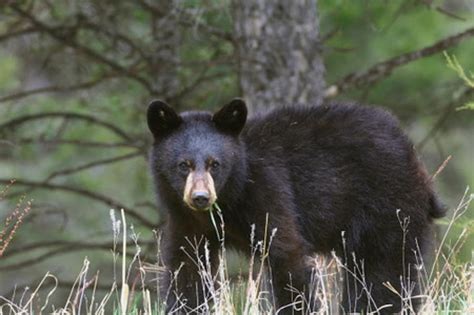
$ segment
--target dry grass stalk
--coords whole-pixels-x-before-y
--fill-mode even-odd
[[[4,219],[3,226],[0,226],[0,257],[1,257],[11,242],[14,236],[23,222],[24,217],[28,214],[31,209],[32,200],[27,201],[25,202],[26,197],[22,196],[16,205],[13,211]],[[10,184],[0,191],[0,202],[4,198],[10,187],[15,183],[13,179]]]
[[[158,296],[152,301],[149,290],[145,288],[145,273],[159,273],[163,271],[161,267],[146,265],[141,261],[137,235],[131,226],[131,238],[135,241],[137,254],[130,262],[125,259],[127,239],[125,215],[122,213],[121,221],[116,220],[113,214],[114,239],[118,239],[121,231],[122,237],[121,290],[115,281],[110,289],[99,302],[94,302],[98,277],[97,273],[88,279],[89,263],[86,259],[63,308],[56,308],[48,302],[56,289],[58,280],[48,273],[28,297],[19,299],[0,297],[0,314],[30,314],[35,310],[47,311],[53,314],[80,314],[101,315],[109,313],[114,304],[116,314],[163,314],[163,308]],[[274,308],[270,293],[271,287],[265,285],[266,260],[271,249],[271,239],[279,231],[268,231],[263,241],[254,240],[247,278],[240,276],[238,281],[231,281],[228,268],[224,243],[224,226],[222,222],[220,228],[215,226],[217,235],[222,241],[220,260],[217,270],[210,270],[209,251],[200,258],[196,258],[199,240],[195,240],[195,252],[188,253],[198,267],[202,283],[209,293],[207,298],[199,308],[210,314],[235,314],[241,315],[278,314],[278,310]],[[414,276],[420,277],[422,285],[422,294],[416,297],[425,300],[419,314],[447,313],[454,311],[463,315],[474,312],[474,261],[462,264],[456,261],[456,256],[467,238],[473,235],[471,230],[465,228],[450,245],[447,236],[443,237],[436,255],[433,270],[425,270],[424,261],[420,258],[419,274]],[[325,258],[318,257],[309,259],[314,267],[310,297],[315,301],[313,309],[307,310],[313,314],[331,315],[340,313],[339,303],[343,290],[342,283],[343,271],[348,271],[348,276],[355,276],[361,284],[365,284],[363,264],[357,266],[358,270],[349,270],[337,256]],[[467,210],[474,196],[466,191],[449,221],[445,222],[447,235],[451,230],[455,223]],[[387,288],[398,294],[403,301],[410,301],[410,286],[407,282],[399,293],[390,283],[386,283]],[[44,283],[50,277],[56,281],[55,287],[47,292],[46,299],[38,297]],[[133,265],[139,271],[140,289],[128,285]],[[367,314],[375,314],[386,306],[377,304],[374,300]],[[404,312],[409,313],[413,306],[406,302]],[[370,300],[370,290],[367,284],[362,294],[368,294]],[[181,311],[187,309],[182,301],[178,307]],[[133,303],[140,294],[142,298],[142,303]],[[87,290],[92,297],[90,302],[85,298]],[[295,291],[295,298],[304,296]],[[114,252],[114,264],[118,254]],[[401,222],[402,228],[406,228],[405,223]],[[221,215],[218,210],[213,215]]]

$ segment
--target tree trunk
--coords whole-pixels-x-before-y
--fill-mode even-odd
[[[153,88],[159,98],[175,103],[176,94],[180,88],[180,84],[177,73],[180,60],[179,48],[183,39],[183,32],[180,27],[179,21],[180,17],[177,9],[179,5],[178,1],[165,1],[159,6],[153,7],[152,35],[154,40],[153,49],[152,66],[151,68],[153,80]],[[177,107],[179,104],[172,104]]]
[[[248,103],[251,111],[256,111],[276,106],[303,104],[317,105],[321,104],[325,84],[324,79],[324,67],[321,55],[321,45],[319,41],[319,22],[317,12],[317,0],[297,0],[289,1],[283,0],[267,1],[263,0],[247,1],[234,0],[234,32],[239,60],[239,80],[241,92]]]

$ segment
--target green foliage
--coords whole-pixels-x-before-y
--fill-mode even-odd
[[[327,52],[325,58],[328,82],[332,83],[348,73],[362,71],[374,64],[407,52],[415,51],[432,44],[444,37],[463,30],[474,22],[474,14],[464,13],[466,21],[451,18],[417,1],[368,1],[363,4],[357,1],[343,1],[320,1],[323,33],[337,32],[325,42]],[[421,59],[399,68],[386,79],[361,91],[352,91],[350,98],[360,98],[369,103],[386,106],[407,119],[424,115],[431,110],[435,111],[444,105],[443,101],[451,96],[451,82],[455,77],[448,74],[441,58],[439,55]],[[450,48],[467,65],[472,64],[471,52],[474,51],[474,42],[470,40],[459,47]]]
[[[474,110],[474,102],[469,102],[467,103],[463,106],[457,108],[457,110]]]
[[[464,81],[466,85],[474,89],[474,74],[470,73],[469,77],[457,59],[454,55],[450,57],[448,53],[444,52],[444,55],[447,61],[449,68],[450,68],[456,72],[460,78]],[[462,106],[457,108],[456,110],[474,110],[474,102],[469,102]]]
[[[18,81],[15,77],[19,70],[18,67],[18,60],[14,56],[10,55],[0,52],[0,92],[5,92],[10,90],[14,88],[18,85]]]
[[[451,57],[445,52],[444,51],[444,55],[448,63],[448,66],[457,73],[460,78],[469,86],[473,88],[474,88],[474,74],[471,73],[469,77],[465,72],[464,68],[462,67],[457,59],[454,55]]]

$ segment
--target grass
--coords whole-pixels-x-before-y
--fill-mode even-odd
[[[28,214],[31,209],[31,204],[32,200],[26,201],[26,196],[24,195],[20,197],[18,202],[13,210],[4,220],[3,224],[4,225],[0,224],[0,259],[11,242],[16,233],[23,222],[24,217]],[[11,183],[1,190],[0,191],[0,201],[4,199],[5,195],[14,183],[12,179]]]
[[[119,220],[112,209],[111,216],[114,239],[112,263],[114,267],[114,282],[105,293],[98,294],[99,273],[90,274],[90,261],[86,258],[62,306],[51,303],[52,298],[58,291],[58,279],[48,271],[36,288],[16,292],[14,296],[0,298],[0,314],[38,314],[42,313],[63,314],[123,314],[163,314],[163,309],[155,289],[159,284],[158,274],[163,270],[156,264],[147,264],[141,261],[141,249],[138,244],[139,236],[134,232],[133,225],[127,228],[126,219],[122,210]],[[230,277],[226,248],[222,245],[225,238],[224,227],[219,229],[213,216],[221,215],[218,207],[210,215],[217,234],[222,243],[218,271],[211,274],[208,250],[200,260],[195,252],[187,253],[198,267],[202,283],[208,290],[208,297],[200,309],[212,314],[274,314],[280,311],[274,308],[266,279],[266,262],[273,237],[277,231],[267,231],[267,237],[252,248],[249,263],[249,271],[234,278]],[[433,266],[429,271],[420,259],[419,275],[423,291],[422,297],[425,302],[419,314],[465,314],[474,313],[474,261],[459,263],[456,257],[462,245],[473,234],[468,225],[452,240],[452,228],[467,210],[473,198],[467,189],[450,218],[445,221],[446,229],[436,252]],[[339,314],[339,303],[342,293],[342,279],[346,268],[338,257],[334,255],[328,257],[311,257],[314,268],[312,279],[311,294],[317,301],[320,306],[315,314]],[[390,283],[385,283],[387,289],[391,289],[405,301],[409,301],[410,291],[408,287],[403,287],[403,292],[397,292]],[[127,253],[127,242],[130,238],[135,244],[135,256],[128,261],[123,253]],[[355,276],[364,284],[363,270],[357,275],[350,271],[347,276]],[[374,304],[370,312],[375,313],[386,306]],[[44,288],[46,281],[52,281],[56,284],[51,288]],[[301,296],[298,292],[294,292],[297,306]],[[404,312],[408,313],[412,306],[406,302]],[[197,242],[205,242],[205,240],[192,241],[197,249]],[[153,279],[150,283],[146,278],[151,275]],[[402,230],[405,226],[406,222],[401,222]],[[185,310],[185,306],[180,304],[181,310]],[[160,237],[157,233],[157,245]],[[159,257],[159,245],[157,251]]]

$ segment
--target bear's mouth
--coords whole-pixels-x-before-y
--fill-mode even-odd
[[[216,201],[217,198],[215,190],[214,181],[211,175],[208,171],[200,172],[195,171],[191,171],[187,177],[185,186],[184,191],[183,200],[188,207],[195,211],[208,211]]]

